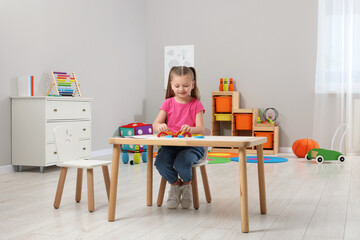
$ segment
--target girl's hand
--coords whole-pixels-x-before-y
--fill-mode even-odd
[[[169,130],[169,129],[166,123],[163,123],[159,125],[158,128],[159,132],[168,132]]]
[[[189,132],[191,131],[191,127],[189,125],[185,124],[181,127],[180,131]]]

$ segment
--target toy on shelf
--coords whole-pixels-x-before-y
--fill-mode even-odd
[[[77,80],[74,71],[73,73],[61,72],[55,72],[53,71],[51,72],[53,80],[48,90],[47,95],[50,96],[54,95],[63,96],[70,96],[75,97],[77,93],[79,97],[81,97],[80,86],[80,85]],[[56,94],[50,94],[53,87],[54,87],[55,91]]]
[[[233,78],[230,78],[228,82],[228,78],[220,78],[219,91],[234,91],[234,89]]]
[[[229,87],[228,83],[227,78],[224,78],[223,91],[229,91]]]
[[[261,118],[259,116],[257,119],[257,123],[262,123]]]
[[[221,78],[220,81],[219,87],[219,91],[223,91],[223,78]]]
[[[268,122],[272,124],[274,124],[276,120],[278,117],[278,111],[274,108],[266,108],[263,113],[263,116],[267,123]]]
[[[229,88],[228,91],[234,91],[234,89],[233,78],[230,78]]]
[[[321,164],[325,161],[337,161],[341,163],[345,162],[345,158],[342,153],[332,150],[325,149],[319,148],[314,148],[310,150],[309,151],[305,156],[306,159],[308,160],[315,159],[317,163]]]
[[[189,132],[183,131],[179,131],[175,133],[171,132],[173,131],[163,132],[165,131],[158,133],[158,137],[162,137],[163,136],[171,138],[174,137],[174,138],[177,137],[179,138],[184,137],[192,137],[192,134]]]

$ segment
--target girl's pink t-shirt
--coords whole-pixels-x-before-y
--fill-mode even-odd
[[[175,101],[174,97],[165,100],[161,106],[160,109],[166,112],[167,116],[166,122],[168,127],[172,132],[176,132],[180,130],[185,123],[191,127],[196,127],[196,114],[202,111],[205,113],[205,110],[202,104],[198,99],[194,98],[189,102],[184,104],[183,103],[179,103]]]

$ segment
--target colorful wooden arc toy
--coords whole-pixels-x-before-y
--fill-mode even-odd
[[[163,131],[159,133],[158,136],[159,137],[164,136],[179,137],[179,136],[182,137],[192,137],[192,134],[190,132],[184,131],[179,131],[175,133],[174,133],[171,131],[166,131],[168,132]]]

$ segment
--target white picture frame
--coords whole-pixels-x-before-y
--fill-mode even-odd
[[[168,82],[169,73],[171,68],[174,66],[181,66],[194,67],[194,45],[181,45],[177,46],[165,46],[164,51],[165,66],[164,69],[164,89],[166,90]]]

